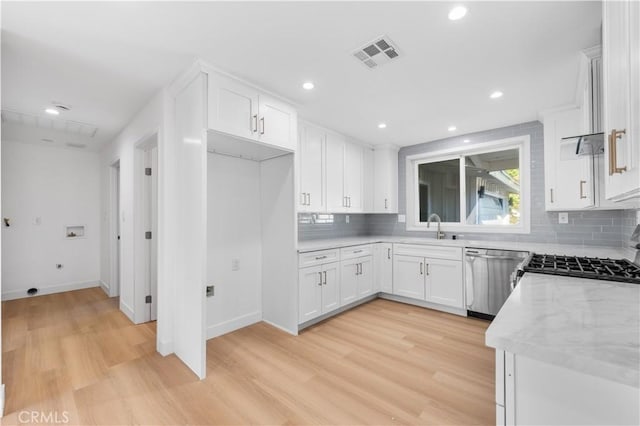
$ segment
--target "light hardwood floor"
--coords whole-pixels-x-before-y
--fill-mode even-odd
[[[6,414],[2,424],[15,424],[31,415],[22,411],[42,413],[60,421],[66,412],[71,424],[462,424],[495,424],[494,385],[494,351],[484,346],[485,322],[378,299],[319,324],[294,337],[263,323],[257,324],[209,341],[207,345],[207,379],[200,381],[174,356],[163,357],[155,352],[155,323],[134,326],[117,308],[117,299],[109,299],[97,288],[3,302],[3,379],[6,386]]]

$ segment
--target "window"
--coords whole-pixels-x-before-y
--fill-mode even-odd
[[[435,213],[440,217],[444,229],[449,231],[502,232],[529,233],[528,211],[529,177],[529,136],[519,137],[446,151],[415,155],[407,158],[407,230],[425,230],[430,216]]]

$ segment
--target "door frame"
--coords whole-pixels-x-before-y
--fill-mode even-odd
[[[159,149],[160,130],[154,130],[142,138],[135,144],[134,153],[134,254],[134,322],[137,324],[151,321],[151,312],[144,298],[151,293],[150,284],[150,271],[149,266],[150,252],[148,241],[145,237],[145,233],[148,229],[146,214],[148,213],[145,196],[147,192],[145,178],[145,172],[147,151],[153,148]],[[151,301],[156,307],[157,313],[158,299]],[[158,241],[157,230],[152,238]],[[158,164],[152,172],[158,174]],[[156,277],[158,277],[158,265],[156,260]],[[156,218],[158,213],[158,204],[156,199]],[[157,282],[155,291],[157,295]],[[158,228],[156,219],[156,229]]]
[[[121,199],[121,170],[120,159],[116,160],[109,165],[110,175],[110,208],[109,235],[111,259],[110,266],[110,280],[108,290],[108,297],[116,297],[120,295],[120,287],[122,280],[122,274],[121,261],[122,249],[121,238],[119,239],[121,228],[120,224],[121,216],[120,208],[122,204]]]

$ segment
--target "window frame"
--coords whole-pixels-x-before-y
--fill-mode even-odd
[[[460,173],[459,192],[460,222],[441,222],[441,230],[445,232],[503,233],[518,234],[530,234],[531,206],[531,177],[530,138],[529,134],[482,143],[479,143],[431,152],[411,155],[406,157],[406,231],[433,231],[435,228],[427,228],[427,223],[420,222],[419,201],[419,165],[455,159],[459,160]],[[475,225],[465,223],[466,219],[466,166],[462,158],[466,156],[506,150],[518,149],[520,164],[520,223],[516,225]]]

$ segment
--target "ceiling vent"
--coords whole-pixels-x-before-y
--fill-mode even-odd
[[[390,39],[387,35],[383,35],[363,45],[359,48],[353,51],[353,56],[360,62],[370,69],[374,69],[391,61],[399,57],[400,57],[400,52],[395,44]]]
[[[2,109],[1,114],[2,123],[14,123],[44,129],[50,129],[64,132],[70,134],[84,136],[92,138],[96,135],[98,128],[93,125],[69,120],[57,119],[29,114],[16,111]]]

